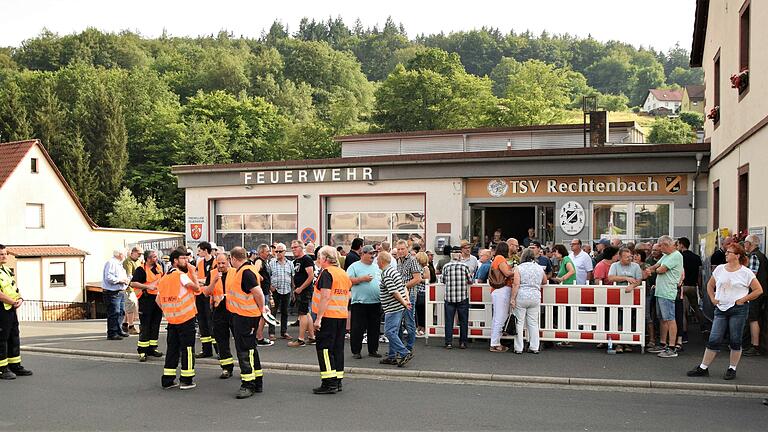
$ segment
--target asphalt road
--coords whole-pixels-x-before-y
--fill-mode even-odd
[[[569,430],[723,430],[736,422],[740,431],[765,430],[768,409],[756,398],[726,395],[654,393],[635,391],[574,390],[554,387],[481,385],[456,383],[346,378],[344,393],[321,396],[311,394],[311,388],[319,383],[319,377],[313,375],[266,373],[265,392],[245,401],[233,398],[239,384],[236,379],[221,381],[216,367],[198,367],[197,388],[189,391],[160,389],[161,366],[159,362],[141,364],[136,362],[26,354],[23,363],[35,371],[35,376],[0,382],[0,396],[3,406],[0,418],[0,430],[16,431],[29,430],[250,430]]]

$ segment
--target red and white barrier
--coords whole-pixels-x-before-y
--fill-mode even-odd
[[[616,343],[639,346],[643,351],[645,338],[645,288],[644,284],[629,292],[625,292],[626,286],[612,285],[559,285],[552,284],[542,286],[541,316],[539,321],[541,341],[593,343],[606,343],[609,339]],[[491,290],[489,284],[474,284],[469,289],[469,300],[470,304],[468,333],[470,338],[490,339],[492,320],[492,311]],[[436,337],[443,338],[445,330],[444,302],[445,298],[445,286],[441,284],[432,284],[427,288],[426,303],[425,338]],[[454,321],[453,335],[459,335],[458,322]],[[518,330],[523,331],[523,326],[518,324]],[[507,340],[513,336],[506,336]]]

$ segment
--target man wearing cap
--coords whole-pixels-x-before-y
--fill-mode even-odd
[[[593,266],[600,262],[603,258],[603,253],[606,247],[610,245],[610,241],[605,238],[601,238],[596,244],[595,255],[593,261]]]
[[[479,261],[475,256],[471,254],[472,247],[471,243],[466,240],[461,240],[461,256],[460,261],[465,264],[468,268],[471,276],[475,274],[479,266]]]
[[[444,304],[445,314],[445,348],[452,349],[453,329],[454,318],[458,313],[459,329],[460,336],[459,341],[461,349],[466,349],[468,341],[469,290],[469,287],[472,283],[471,275],[468,267],[461,259],[463,250],[459,247],[453,247],[451,253],[451,261],[443,267],[442,277],[442,281],[445,286],[445,300]]]
[[[370,357],[381,357],[378,351],[381,316],[380,283],[381,279],[381,272],[374,260],[374,247],[367,245],[362,248],[360,260],[349,266],[347,273],[352,283],[350,345],[354,359],[362,359],[361,354],[363,335],[367,330],[367,349]]]

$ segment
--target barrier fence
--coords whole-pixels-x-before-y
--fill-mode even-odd
[[[17,314],[19,321],[50,321],[79,320],[96,318],[95,304],[90,303],[29,300],[24,300],[21,307],[17,310]]]
[[[591,343],[607,343],[609,339],[615,343],[639,346],[643,352],[645,344],[645,285],[640,285],[629,293],[625,292],[627,286],[611,285],[569,285],[549,284],[542,286],[541,313],[539,319],[540,336],[542,341]],[[469,317],[468,334],[470,338],[490,339],[493,316],[490,285],[486,284],[473,284],[469,289]],[[445,335],[445,313],[444,308],[445,284],[440,283],[430,285],[426,294],[425,327],[425,337],[428,343],[430,338],[440,338],[441,343]],[[454,337],[459,334],[458,321],[455,317],[453,328]],[[524,323],[517,323],[518,331],[524,331]],[[514,336],[503,336],[505,340]]]

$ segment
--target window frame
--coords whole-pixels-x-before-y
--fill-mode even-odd
[[[668,200],[649,200],[637,199],[635,200],[598,200],[590,202],[590,218],[591,223],[590,230],[590,237],[595,237],[595,235],[601,235],[596,232],[595,216],[595,206],[602,205],[627,205],[627,223],[626,234],[622,235],[612,236],[623,240],[635,241],[646,240],[637,238],[635,222],[636,214],[636,207],[640,205],[669,205],[668,230],[665,234],[673,236],[674,228],[674,211],[675,213],[674,201]],[[601,238],[592,238],[591,241],[597,241]]]
[[[738,73],[745,69],[749,70],[751,43],[751,0],[745,0],[739,11],[739,64]],[[740,102],[750,91],[752,74],[750,74],[746,86],[743,91],[739,91],[739,96],[738,101]]]
[[[749,163],[746,163],[738,168],[737,187],[737,229],[739,233],[749,228],[749,167]]]
[[[334,247],[341,246],[348,250],[349,246],[347,243],[338,245],[333,242],[333,236],[337,234],[348,234],[365,239],[374,236],[382,236],[394,246],[394,239],[399,235],[406,235],[410,237],[415,234],[419,236],[424,241],[426,230],[426,212],[422,211],[358,211],[352,212],[348,211],[326,212],[325,221],[328,228],[325,233],[327,244]],[[408,214],[410,213],[421,214],[423,227],[419,229],[411,229],[395,228],[395,214]],[[363,214],[389,214],[389,228],[362,228],[363,222]],[[343,228],[333,229],[331,223],[331,217],[336,214],[351,214],[356,216],[358,223],[358,229],[348,228]],[[364,242],[364,244],[373,244],[368,242]]]
[[[720,219],[720,180],[718,179],[713,182],[713,204],[712,206],[713,216],[712,220],[714,229],[719,229]]]
[[[720,108],[721,98],[721,51],[719,48],[716,54],[713,59],[713,93],[713,108],[718,106],[718,113],[716,121],[713,122],[715,131],[719,126],[723,112]]]
[[[268,234],[270,241],[266,244],[270,245],[276,241],[274,237],[275,234],[291,234],[296,239],[298,239],[298,213],[292,212],[227,212],[225,213],[216,213],[214,216],[214,231],[213,236],[218,246],[223,246],[223,242],[219,243],[219,235],[233,234],[240,236],[239,246],[245,247],[244,242],[244,236],[247,234]],[[269,215],[270,229],[262,229],[256,230],[246,228],[246,215]],[[290,215],[295,217],[296,221],[296,228],[292,229],[274,229],[274,215]],[[218,229],[218,220],[219,216],[240,216],[241,221],[239,229]]]
[[[25,228],[28,229],[45,229],[45,222],[44,203],[26,203],[24,212]],[[27,212],[31,207],[35,207],[39,208],[39,222],[38,226],[30,226]]]
[[[67,275],[66,268],[66,262],[57,262],[59,261],[53,262],[48,262],[48,269],[49,287],[59,288],[60,287],[67,287],[66,278],[67,280],[66,273]],[[60,264],[63,268],[63,273],[60,274],[63,278],[63,282],[55,282],[52,280],[52,276],[55,276],[51,270],[51,265],[57,265]]]
[[[30,172],[33,174],[38,174],[39,172],[39,165],[38,158],[30,158]]]

